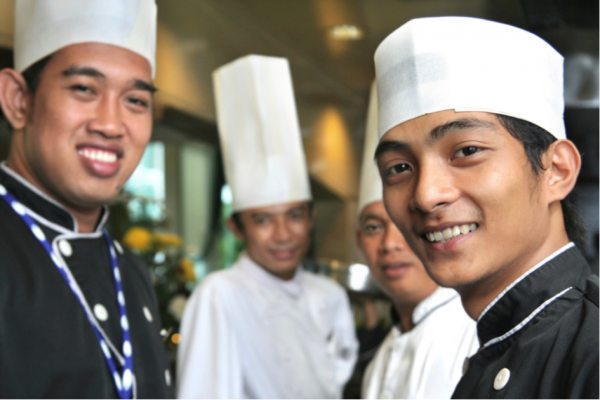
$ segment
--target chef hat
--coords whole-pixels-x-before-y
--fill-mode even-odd
[[[15,17],[15,44],[14,48],[15,68],[20,73],[39,60],[68,45],[89,42],[103,43],[122,47],[140,55],[149,61],[154,77],[155,67],[156,24],[156,6],[154,0],[17,0],[16,4]]]
[[[227,182],[231,188],[233,197],[232,208],[234,212],[264,206],[311,200],[311,196],[304,152],[302,145],[289,66],[288,59],[251,55],[239,59],[216,70],[213,74],[219,132],[225,172]]]
[[[506,115],[528,121],[543,128],[558,139],[566,137],[563,116],[564,107],[563,92],[563,57],[539,37],[518,28],[485,20],[463,17],[437,17],[411,20],[388,36],[379,46],[375,54],[376,75],[379,97],[379,136],[383,137],[391,128],[408,120],[430,113],[451,109],[458,111],[480,111]]]
[[[360,189],[358,207],[359,216],[361,215],[365,207],[374,202],[383,200],[383,190],[382,183],[378,169],[374,159],[375,150],[378,143],[378,120],[377,87],[374,81],[371,87],[366,126],[362,165],[360,181]]]

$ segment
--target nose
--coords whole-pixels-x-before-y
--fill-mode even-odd
[[[459,197],[459,190],[453,186],[453,178],[452,173],[444,162],[428,162],[421,165],[418,171],[416,179],[416,185],[413,196],[408,205],[412,211],[419,210],[426,213],[432,212],[439,208],[452,203]]]
[[[121,116],[120,104],[118,96],[107,94],[97,103],[96,112],[95,116],[89,124],[88,127],[90,131],[97,133],[107,138],[116,138],[122,136],[124,132],[124,125]]]
[[[396,251],[403,251],[408,249],[408,245],[404,237],[400,231],[397,227],[393,222],[389,221],[386,225],[384,234],[382,240],[382,244],[380,249],[383,254],[390,253]]]
[[[291,231],[286,220],[284,219],[277,219],[275,223],[275,229],[274,233],[275,239],[278,243],[285,243],[289,241],[291,237]]]

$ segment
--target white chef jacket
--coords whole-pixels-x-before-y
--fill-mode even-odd
[[[349,301],[343,288],[330,279],[299,269],[292,280],[284,281],[268,273],[243,253],[232,268],[209,274],[188,300],[181,326],[181,341],[178,351],[177,367],[178,372],[177,395],[181,398],[340,398],[344,385],[351,376],[356,359],[358,346]]]
[[[397,399],[420,398],[450,398],[462,375],[465,359],[475,353],[479,346],[476,333],[476,323],[464,311],[458,293],[452,289],[438,288],[434,293],[417,305],[412,316],[414,328],[403,334],[397,326],[392,329],[380,347],[365,373],[362,389],[362,398],[393,398]]]

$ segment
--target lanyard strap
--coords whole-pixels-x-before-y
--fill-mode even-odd
[[[115,251],[108,233],[103,229],[103,234],[110,250],[111,264],[115,281],[120,317],[119,321],[122,329],[122,351],[124,359],[123,363],[123,373],[119,374],[112,356],[109,346],[114,349],[108,338],[97,322],[88,305],[86,300],[75,279],[69,272],[66,263],[61,263],[61,258],[56,255],[42,230],[33,220],[27,212],[26,208],[9,193],[4,186],[0,184],[0,195],[25,222],[34,236],[44,248],[82,307],[95,334],[112,375],[119,395],[121,399],[131,399],[134,384],[133,367],[133,358],[128,319],[125,304],[125,299],[121,284],[121,279]]]

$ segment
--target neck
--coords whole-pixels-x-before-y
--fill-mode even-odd
[[[403,333],[407,332],[413,329],[414,325],[412,320],[412,316],[415,308],[416,308],[417,304],[408,305],[405,303],[401,303],[395,302],[394,305],[396,311],[400,318],[400,328]]]
[[[19,157],[15,157],[12,152],[7,160],[7,166],[13,171],[19,175],[41,192],[62,206],[71,213],[77,222],[79,233],[90,233],[94,231],[97,222],[102,210],[102,206],[88,207],[80,207],[73,205],[56,195],[38,180],[25,163],[23,163]]]
[[[505,289],[521,276],[558,250],[570,242],[562,226],[562,233],[548,241],[525,259],[518,260],[513,264],[499,270],[475,283],[464,286],[456,289],[460,295],[463,306],[468,315],[474,320],[477,321],[485,308]]]

